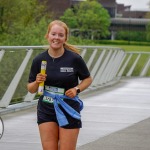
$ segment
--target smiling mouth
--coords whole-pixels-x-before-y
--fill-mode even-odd
[[[59,42],[57,41],[53,41],[53,44],[59,44]]]

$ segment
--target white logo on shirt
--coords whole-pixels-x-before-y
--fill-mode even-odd
[[[61,67],[60,70],[60,72],[74,72],[73,68],[69,67]]]

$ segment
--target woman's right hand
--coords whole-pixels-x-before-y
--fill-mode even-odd
[[[38,73],[36,77],[36,83],[38,84],[42,82],[46,81],[47,74],[46,76],[46,74]]]
[[[44,81],[46,81],[47,74],[46,76],[46,74],[38,73],[36,77],[36,80],[33,82],[27,84],[27,88],[30,93],[36,93],[38,90],[39,84]]]

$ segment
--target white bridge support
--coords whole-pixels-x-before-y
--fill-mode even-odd
[[[1,100],[0,103],[0,107],[7,107],[10,103],[13,96],[17,87],[22,76],[26,66],[32,54],[33,50],[31,48],[29,51],[28,49],[26,56],[23,61],[14,77],[11,82],[8,88],[4,94],[4,95]]]
[[[130,54],[128,58],[123,65],[118,75],[120,77],[121,77],[123,73],[129,62],[132,56],[132,54]]]
[[[4,55],[5,51],[6,50],[1,49],[3,50],[0,50],[0,61],[1,61]]]
[[[83,59],[87,51],[87,49],[83,49],[82,54],[81,52],[81,56]]]
[[[137,58],[136,59],[130,69],[126,76],[131,76],[133,72],[133,71],[135,68],[137,64],[139,59],[140,59],[141,55],[142,54],[138,54]]]
[[[119,48],[114,47],[96,46],[76,46],[81,49],[81,57],[86,60],[85,61],[91,73],[93,80],[92,85],[86,90],[92,90],[96,88],[108,86],[113,84],[119,81],[121,77],[128,77],[133,76],[134,72],[137,68],[139,66],[142,64],[142,66],[139,70],[140,70],[138,75],[136,76],[142,77],[147,75],[150,71],[150,53],[148,52],[126,52],[123,50]],[[0,46],[0,63],[5,53],[5,51],[10,49],[14,51],[17,49],[23,50],[21,49],[27,50],[27,53],[22,63],[17,71],[15,75],[0,101],[0,107],[4,107],[4,108],[8,107],[17,88],[21,78],[29,61],[29,60],[33,54],[34,49],[38,50],[39,49],[45,49],[48,47],[46,46]],[[33,102],[34,99],[36,94],[32,94],[28,92],[22,98],[24,102]],[[143,62],[141,62],[141,58],[144,56],[143,60],[146,60]],[[88,60],[86,59],[89,58]]]
[[[87,67],[90,68],[92,64],[92,62],[93,62],[98,50],[96,49],[95,48],[88,62],[87,63]]]
[[[28,92],[24,99],[24,102],[30,102],[34,100],[36,93],[34,94],[30,94],[32,93]]]
[[[102,79],[104,78],[105,74],[105,70],[107,66],[107,64],[109,60],[112,53],[112,51],[109,51],[107,54],[107,56],[105,55],[106,56],[104,60],[103,61],[103,62],[98,71],[95,77],[94,76],[93,85],[96,86],[103,83]]]
[[[148,70],[150,67],[150,58],[149,56],[147,63],[146,62],[145,66],[142,71],[140,75],[141,77],[145,76],[148,71]]]
[[[102,62],[102,58],[104,57],[106,51],[104,49],[99,56],[97,61],[92,70],[91,71],[91,75],[95,80],[95,76],[98,70],[99,69]],[[92,84],[93,86],[94,82],[94,80]]]

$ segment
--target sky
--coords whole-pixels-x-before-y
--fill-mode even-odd
[[[148,3],[150,0],[116,0],[116,2],[120,4],[121,3],[127,5],[132,5],[131,8],[131,10],[145,10],[146,8],[146,10],[150,9],[148,5]]]

